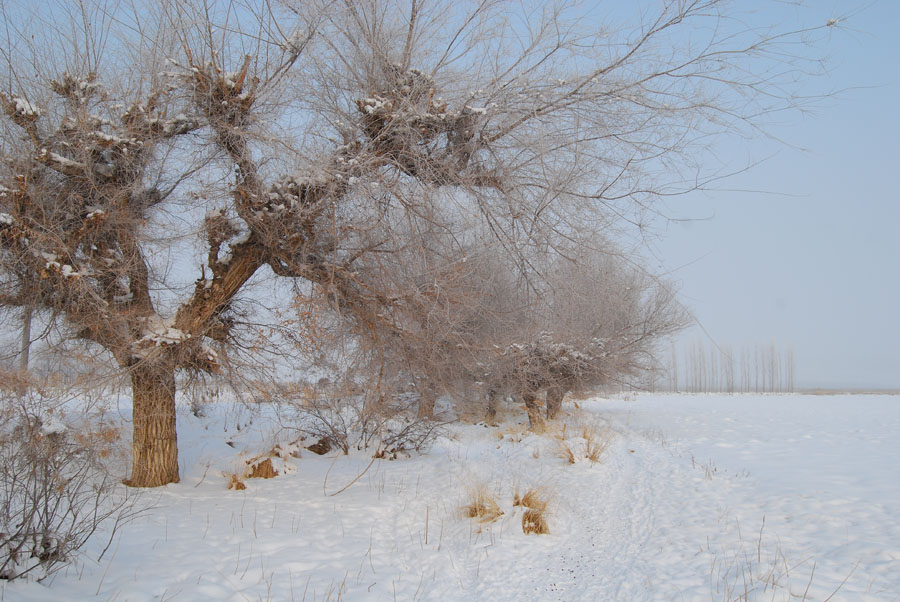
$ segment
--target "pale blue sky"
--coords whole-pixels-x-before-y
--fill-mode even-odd
[[[653,244],[657,264],[682,284],[682,296],[712,340],[737,346],[774,340],[781,346],[794,346],[797,365],[797,384],[802,387],[900,388],[900,155],[900,0],[878,0],[833,32],[824,50],[830,57],[830,75],[813,83],[821,89],[846,89],[808,114],[798,114],[769,130],[792,146],[769,141],[750,145],[743,141],[721,150],[740,167],[742,161],[775,155],[757,167],[724,182],[718,187],[756,192],[713,191],[685,196],[669,204],[668,215],[710,219],[661,225],[662,237]],[[836,1],[810,3],[827,14],[840,14],[850,3]],[[696,327],[683,340],[707,337]]]

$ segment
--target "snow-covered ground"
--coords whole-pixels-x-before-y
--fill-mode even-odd
[[[288,472],[273,479],[249,479],[244,491],[228,490],[226,473],[242,470],[243,460],[271,448],[279,434],[275,422],[224,403],[209,405],[206,418],[195,418],[185,406],[178,419],[183,482],[144,495],[153,508],[119,531],[102,561],[95,562],[105,542],[97,536],[80,560],[43,583],[22,581],[0,585],[3,600],[235,601],[410,600],[625,600],[900,600],[900,396],[661,396],[639,395],[631,399],[593,399],[565,404],[564,424],[539,437],[523,430],[524,414],[510,412],[502,426],[451,425],[427,455],[371,462],[369,452],[319,457],[303,449],[301,458],[287,458]],[[522,533],[522,507],[512,506],[515,493],[538,487],[550,500],[548,536]],[[504,514],[488,525],[463,516],[461,509],[480,486],[494,495]],[[602,442],[608,425],[609,446],[598,463],[584,458],[585,428],[596,443]],[[562,442],[571,449],[576,463],[569,463]]]

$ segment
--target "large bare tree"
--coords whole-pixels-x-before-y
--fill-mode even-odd
[[[670,0],[644,3],[608,29],[581,8],[563,3],[451,2],[416,0],[218,2],[211,0],[125,4],[82,1],[42,7],[42,16],[7,1],[0,107],[3,111],[0,233],[3,306],[29,307],[73,336],[103,347],[130,377],[134,403],[133,486],[158,486],[178,480],[175,410],[176,372],[220,370],[235,331],[234,302],[248,283],[264,274],[304,281],[355,329],[381,340],[413,336],[429,325],[412,321],[401,308],[455,302],[440,292],[440,279],[465,273],[452,269],[476,240],[487,241],[516,282],[540,294],[546,270],[577,241],[607,240],[616,227],[640,224],[659,196],[686,192],[721,174],[695,165],[710,137],[725,132],[753,132],[765,114],[797,106],[797,76],[816,68],[796,47],[829,24],[783,30],[744,23],[725,0]],[[418,270],[419,285],[411,289],[393,270]]]

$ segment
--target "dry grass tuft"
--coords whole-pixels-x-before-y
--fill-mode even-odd
[[[483,523],[491,522],[503,515],[503,511],[501,510],[493,494],[483,485],[470,489],[470,503],[462,507],[464,516],[468,518],[474,518]]]
[[[533,488],[527,490],[524,495],[519,495],[518,490],[514,497],[514,506],[520,506],[542,512],[546,512],[548,505],[548,499],[542,490]]]
[[[245,490],[247,487],[241,478],[236,475],[237,474],[231,473],[228,486],[228,490],[234,489],[235,490]]]
[[[549,528],[544,517],[544,512],[529,508],[524,512],[522,520],[522,526],[524,534],[549,534]]]
[[[592,426],[586,426],[583,431],[583,437],[585,440],[585,458],[594,463],[600,462],[603,456],[609,447],[611,440],[611,431],[608,426],[598,430]]]
[[[531,488],[526,491],[524,495],[520,495],[518,489],[515,494],[513,505],[523,507],[526,509],[523,515],[522,522],[522,526],[524,534],[549,534],[549,529],[546,518],[549,503],[549,499],[545,492],[541,489]]]
[[[611,444],[612,432],[608,426],[598,426],[592,423],[581,425],[580,434],[572,436],[567,436],[566,424],[552,436],[556,440],[557,455],[570,464],[574,464],[581,460],[585,459],[593,463],[602,462],[605,453]]]
[[[262,478],[264,479],[273,478],[279,474],[274,468],[271,457],[267,457],[261,458],[257,457],[247,462],[249,468],[244,478]]]
[[[561,439],[557,439],[557,443],[559,455],[570,464],[576,464],[576,459],[575,454],[572,448],[569,444],[567,440]]]

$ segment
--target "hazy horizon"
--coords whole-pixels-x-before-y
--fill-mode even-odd
[[[718,191],[696,192],[669,202],[666,216],[697,221],[659,221],[659,238],[652,242],[653,265],[681,284],[681,297],[702,326],[683,334],[680,341],[709,340],[734,346],[771,342],[795,349],[797,387],[808,388],[900,389],[900,318],[897,311],[900,285],[896,263],[900,258],[900,195],[894,182],[900,165],[894,148],[900,135],[897,101],[900,97],[900,43],[894,30],[900,19],[900,2],[875,2],[836,26],[825,47],[830,75],[811,82],[811,90],[839,90],[807,113],[795,113],[768,128],[775,140],[731,141],[721,149],[733,170],[759,160],[763,163],[718,184]],[[822,10],[823,18],[839,17]]]

